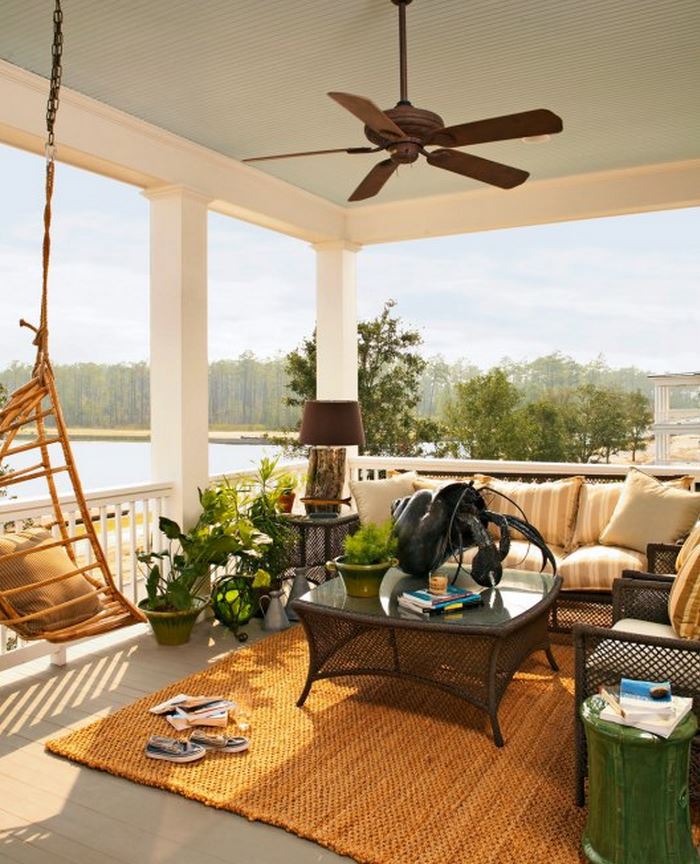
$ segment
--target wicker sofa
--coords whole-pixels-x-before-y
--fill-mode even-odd
[[[553,630],[568,632],[576,621],[582,621],[604,627],[612,626],[612,584],[626,570],[664,573],[672,570],[679,548],[677,543],[660,542],[653,536],[635,548],[624,547],[606,540],[605,533],[625,488],[624,482],[606,482],[580,477],[552,480],[540,477],[526,480],[480,475],[437,477],[420,476],[414,472],[403,472],[385,479],[351,483],[351,489],[362,521],[380,521],[390,517],[390,500],[408,495],[421,488],[436,489],[448,482],[471,480],[482,489],[488,507],[496,512],[517,514],[523,512],[540,531],[555,556],[558,572],[563,578],[562,593],[552,613],[550,625]],[[542,562],[539,552],[515,533],[504,566],[529,570],[539,570]],[[693,477],[678,477],[664,481],[665,485],[688,491],[692,488]],[[468,564],[477,550],[466,550],[462,561]]]

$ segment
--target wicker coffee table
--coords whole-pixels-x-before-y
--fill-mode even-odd
[[[398,569],[391,569],[383,580],[378,599],[361,599],[347,596],[341,577],[329,580],[293,602],[292,606],[304,626],[310,653],[307,681],[296,705],[304,705],[314,681],[325,678],[354,675],[399,677],[438,687],[462,698],[488,713],[492,725],[494,741],[499,748],[504,743],[497,716],[498,706],[511,679],[524,660],[536,650],[543,650],[553,671],[558,669],[550,647],[548,628],[549,611],[560,590],[561,577],[506,569],[497,588],[483,589],[471,580],[467,567],[459,575],[456,584],[482,592],[484,605],[444,616],[421,617],[399,608],[396,598],[402,591],[425,587],[425,580],[409,577]],[[453,573],[453,565],[446,565],[441,570]]]

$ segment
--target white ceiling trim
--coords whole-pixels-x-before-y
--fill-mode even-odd
[[[147,189],[165,185],[186,186],[211,200],[214,210],[313,242],[343,237],[344,208],[241,163],[69,89],[62,88],[60,110],[56,126],[57,159]],[[43,154],[47,80],[0,59],[0,141]]]
[[[359,209],[349,209],[346,216],[346,237],[352,242],[364,245],[559,222],[700,206],[700,159],[696,159],[537,181],[531,180],[513,190],[489,189],[368,206]]]

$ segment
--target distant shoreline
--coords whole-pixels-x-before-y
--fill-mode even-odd
[[[74,441],[103,441],[150,442],[150,429],[115,429],[93,428],[69,428],[69,438]],[[296,433],[270,430],[266,431],[230,430],[209,430],[209,442],[217,444],[246,445],[266,445],[275,446],[274,442],[270,441],[270,437],[292,437]],[[18,438],[33,437],[34,433],[29,429],[24,428]]]

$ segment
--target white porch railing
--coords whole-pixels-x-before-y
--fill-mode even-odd
[[[119,590],[136,603],[145,596],[144,575],[138,565],[136,554],[141,551],[161,551],[161,535],[157,528],[160,515],[168,515],[168,503],[174,487],[170,482],[158,483],[145,483],[86,492],[86,498],[96,531]],[[0,671],[49,654],[56,663],[65,662],[65,646],[52,644],[44,640],[24,641],[10,630],[0,625]],[[0,534],[52,521],[53,513],[50,498],[2,500],[0,504]],[[75,536],[80,534],[82,522],[75,498],[71,493],[60,496],[61,505],[67,520],[70,533]],[[296,461],[279,466],[298,477],[298,485],[306,470],[306,461]],[[249,476],[254,469],[244,469],[211,476],[210,481]],[[78,557],[90,563],[92,553],[88,543],[78,542],[75,547]]]
[[[488,460],[434,459],[430,458],[357,456],[349,459],[351,479],[375,479],[386,476],[386,471],[399,470],[414,470],[424,474],[445,475],[473,474],[478,473],[506,477],[563,477],[576,475],[602,479],[623,478],[631,466],[627,464],[532,462],[518,461]],[[642,464],[635,466],[657,477],[673,477],[681,475],[693,475],[696,488],[700,488],[700,463],[680,464],[667,465]]]
[[[136,603],[144,596],[143,577],[137,565],[136,557],[137,551],[154,549],[160,551],[160,534],[157,530],[159,515],[166,515],[172,485],[168,483],[146,483],[92,491],[86,495],[94,526],[119,590]],[[54,518],[50,498],[3,500],[0,504],[0,533],[19,530],[30,525],[45,524]],[[40,656],[55,653],[57,661],[62,655],[63,648],[41,640],[25,642],[10,630],[0,626],[0,670],[23,663]],[[60,496],[61,505],[66,516],[69,531],[74,537],[81,534],[82,519],[73,493]],[[89,543],[79,541],[75,546],[78,557],[91,564],[92,552]]]

